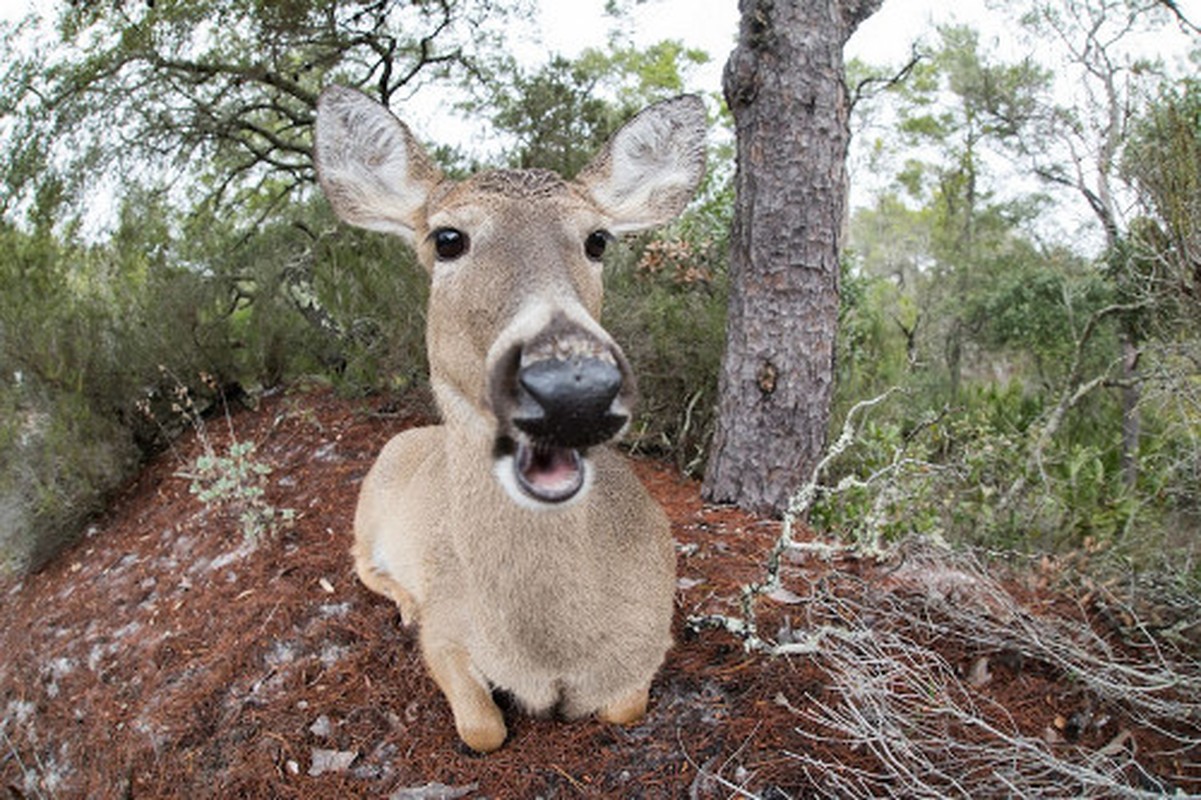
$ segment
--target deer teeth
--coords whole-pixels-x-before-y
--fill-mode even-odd
[[[517,451],[513,459],[513,468],[518,484],[524,492],[534,499],[549,503],[563,502],[575,496],[584,485],[584,470],[583,459],[579,451],[573,448],[559,447],[526,441],[523,437],[517,444]]]

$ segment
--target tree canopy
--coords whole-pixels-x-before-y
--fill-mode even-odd
[[[432,0],[343,3],[332,0],[198,2],[161,1],[61,5],[53,35],[22,51],[20,33],[35,27],[32,19],[10,33],[1,108],[15,117],[3,169],[2,210],[9,210],[32,198],[54,199],[79,209],[91,196],[104,173],[117,182],[158,180],[187,186],[189,200],[265,219],[299,187],[311,183],[310,136],[317,93],[329,81],[362,89],[386,103],[427,81],[481,77],[476,66],[482,52],[493,46],[497,20],[523,9],[521,2],[501,6],[480,0]]]
[[[714,87],[698,87],[692,75],[706,56],[671,40],[637,48],[620,35],[592,50],[518,63],[503,35],[534,10],[531,0],[130,2],[58,4],[52,18],[7,26],[0,37],[0,492],[0,530],[70,530],[120,477],[181,430],[171,395],[182,384],[200,404],[316,376],[344,392],[408,393],[424,382],[424,277],[404,247],[384,237],[339,227],[314,193],[308,152],[315,94],[330,81],[357,86],[401,112],[425,86],[446,93],[440,113],[496,131],[485,154],[430,147],[448,173],[488,166],[541,166],[572,174],[620,122],[648,102],[682,91],[705,89],[715,128],[731,123]],[[961,25],[942,27],[904,65],[853,65],[847,98],[852,120],[873,115],[875,134],[855,134],[876,188],[847,218],[848,248],[824,261],[840,292],[822,296],[837,315],[837,336],[820,358],[833,367],[833,426],[861,401],[897,386],[905,401],[879,405],[831,479],[871,478],[813,508],[813,519],[848,537],[922,532],[1017,547],[1105,543],[1134,559],[1137,543],[1178,541],[1201,520],[1199,309],[1199,94],[1195,77],[1131,44],[1139,34],[1196,36],[1171,3],[1124,0],[998,6],[1018,47],[999,52],[990,36]],[[604,319],[634,363],[643,399],[627,444],[700,474],[712,449],[731,275],[727,267],[734,189],[728,131],[718,142],[701,199],[677,225],[610,250]],[[755,401],[793,377],[774,357],[755,362]],[[790,470],[776,481],[781,498],[806,477]],[[1065,74],[1091,96],[1074,102],[1061,90]],[[754,92],[754,70],[733,75],[735,90]],[[781,228],[766,226],[761,241],[779,244]],[[89,229],[88,218],[106,204],[104,224]],[[842,210],[810,206],[828,222]],[[638,4],[612,3],[618,17]]]

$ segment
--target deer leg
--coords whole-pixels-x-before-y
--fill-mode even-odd
[[[599,718],[605,722],[622,725],[632,724],[640,720],[645,714],[649,699],[649,686],[643,686],[604,705],[598,711]]]
[[[357,545],[352,551],[356,572],[361,582],[370,590],[393,600],[399,606],[403,624],[411,624],[417,620],[417,605],[413,596],[388,574],[378,568],[370,558],[362,556]]]
[[[471,667],[469,655],[461,645],[434,638],[425,634],[423,628],[422,649],[427,668],[451,706],[458,735],[467,746],[481,754],[497,750],[505,741],[507,732],[502,713],[493,701],[490,690],[474,673]]]

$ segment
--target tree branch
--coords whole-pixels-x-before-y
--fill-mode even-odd
[[[203,78],[225,75],[272,86],[292,96],[311,108],[316,108],[317,95],[296,83],[270,70],[260,64],[243,67],[227,64],[208,64],[164,57],[155,52],[145,54],[145,60],[156,69],[173,70]]]
[[[1159,4],[1167,8],[1176,17],[1182,28],[1190,30],[1194,33],[1201,33],[1201,27],[1189,20],[1179,6],[1177,0],[1158,0]]]
[[[852,110],[860,100],[870,97],[887,90],[903,82],[922,60],[927,59],[927,55],[919,50],[915,42],[912,47],[910,60],[891,76],[887,77],[879,76],[870,76],[859,81],[849,101],[849,105]]]

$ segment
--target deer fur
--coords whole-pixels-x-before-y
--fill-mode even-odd
[[[705,113],[699,98],[685,96],[652,106],[624,126],[574,181],[543,170],[497,170],[454,182],[443,177],[404,125],[382,106],[354,90],[329,86],[319,98],[314,153],[320,184],[339,218],[354,225],[400,235],[413,246],[432,281],[426,327],[431,380],[443,423],[401,433],[387,443],[363,483],[355,518],[354,563],[363,584],[398,603],[404,622],[418,624],[423,661],[450,704],[460,739],[477,752],[501,747],[508,732],[491,692],[503,689],[530,713],[558,712],[570,718],[596,713],[607,722],[632,723],[644,715],[651,681],[669,649],[675,584],[675,554],[667,519],[611,443],[626,427],[635,397],[634,380],[623,353],[599,322],[602,294],[600,258],[605,238],[665,223],[679,214],[694,193],[703,172]]]

